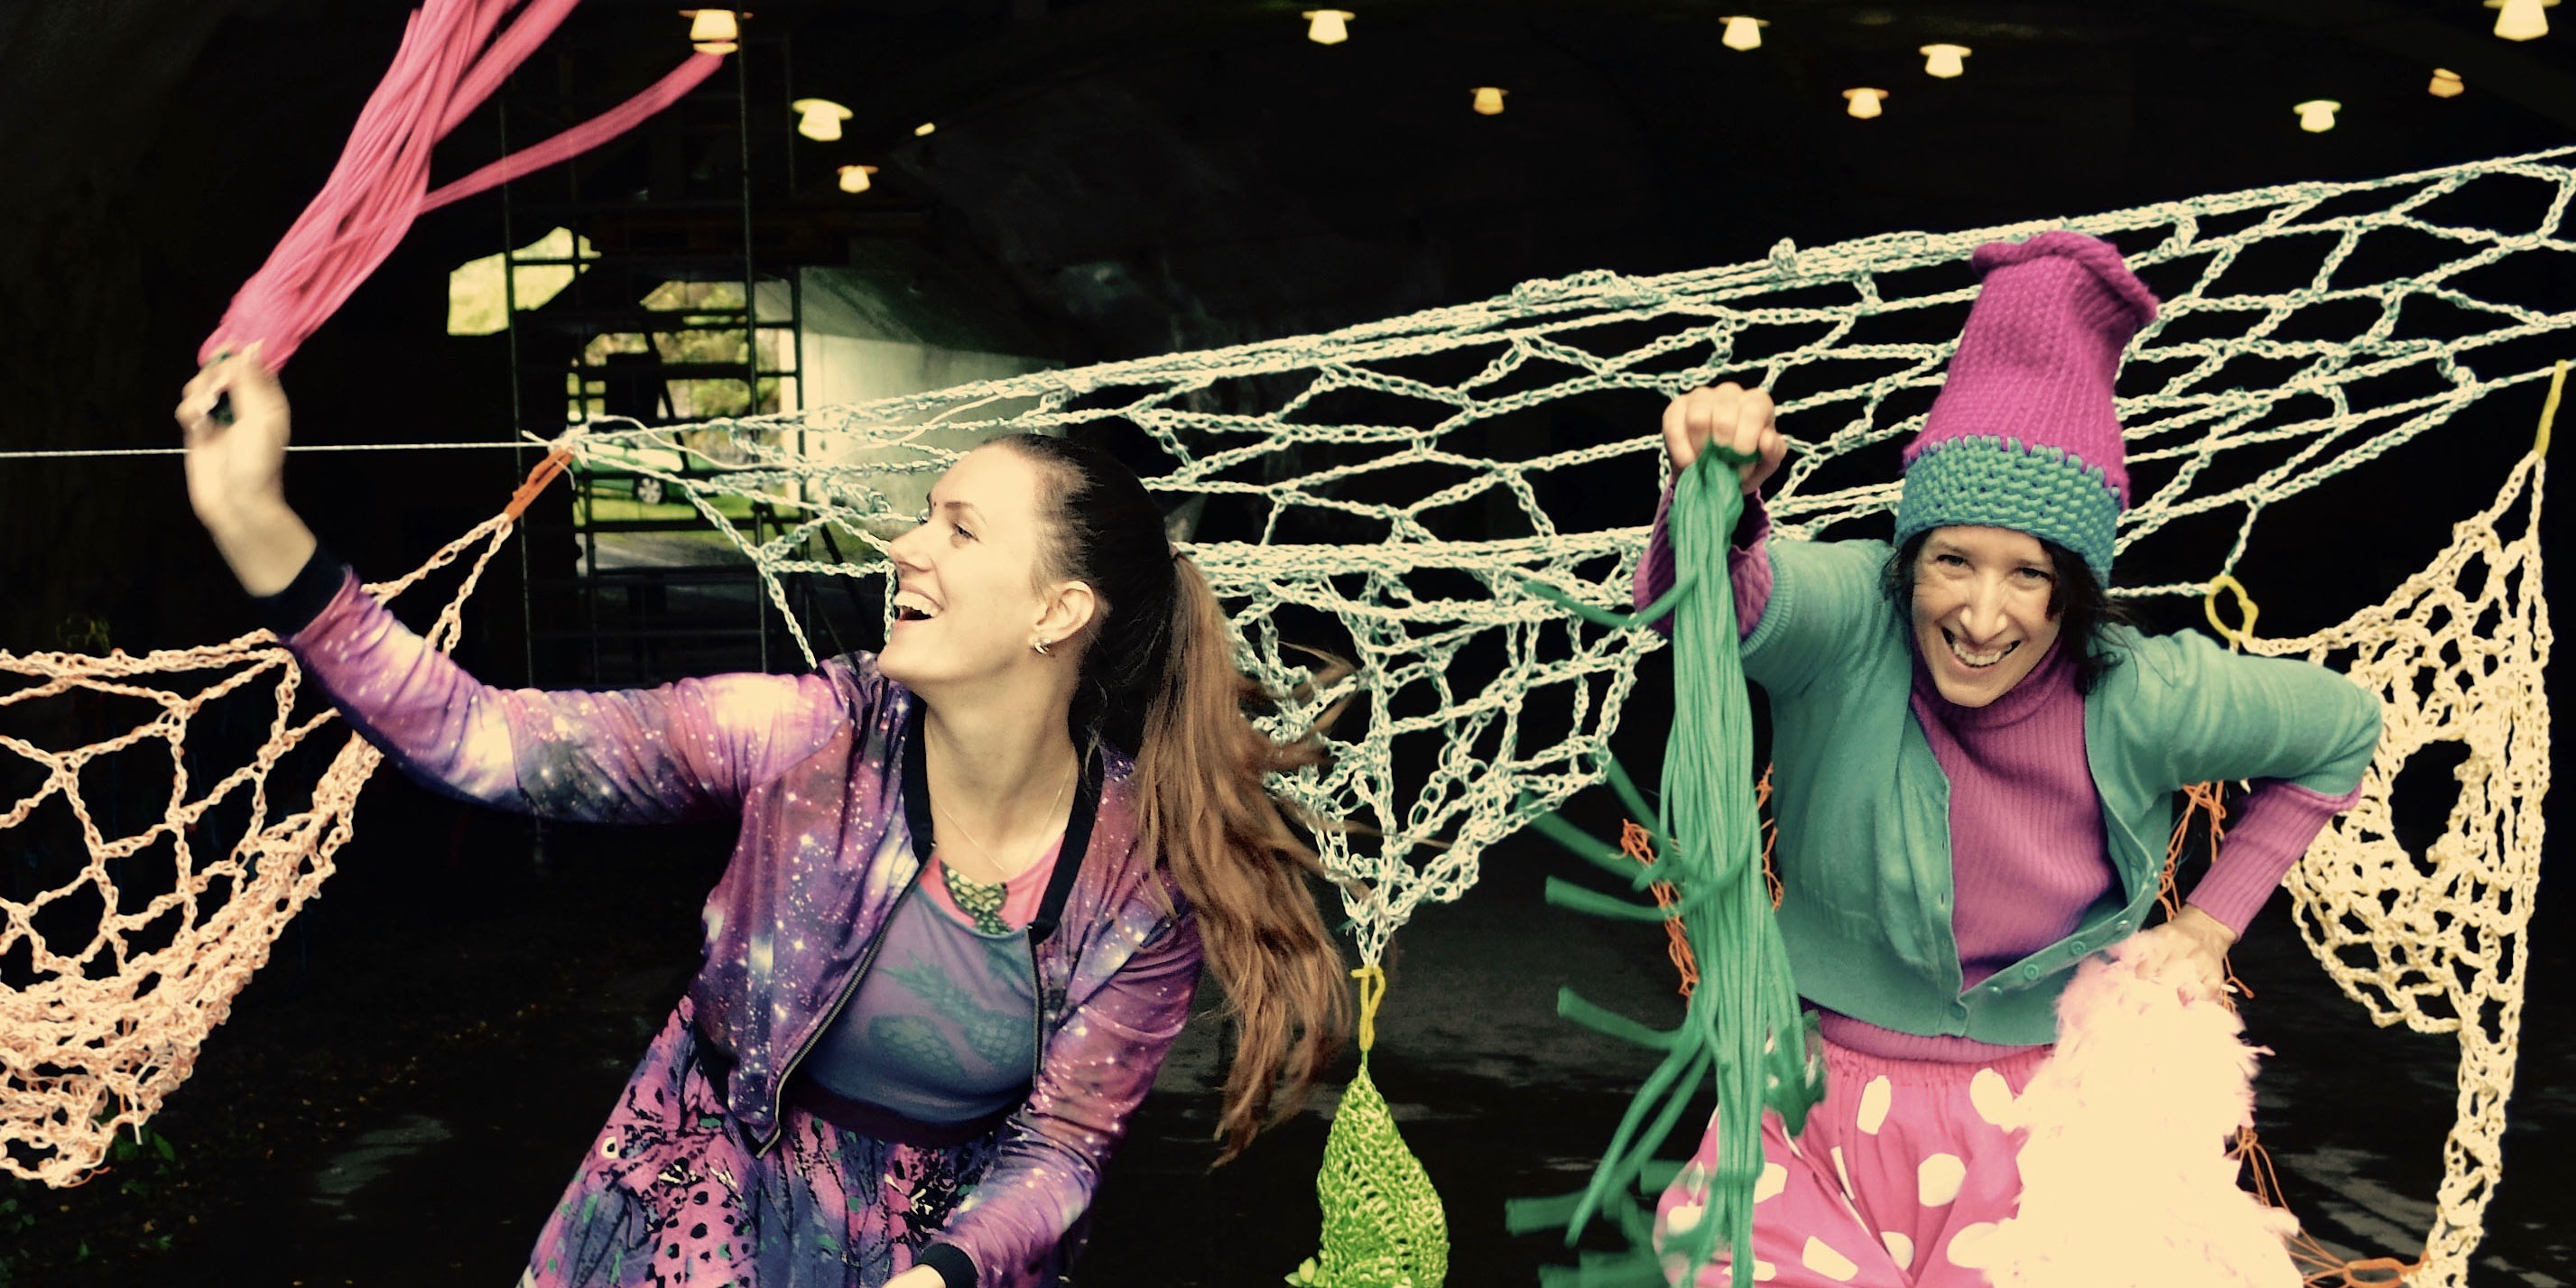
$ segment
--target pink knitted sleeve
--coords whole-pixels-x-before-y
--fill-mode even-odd
[[[1747,496],[1729,558],[1728,575],[1733,590],[1740,638],[1749,636],[1760,619],[1770,595],[1773,574],[1767,548],[1770,525],[1765,504],[1758,493]],[[1673,499],[1673,488],[1668,485],[1661,496],[1648,546],[1642,555],[1634,582],[1634,605],[1641,611],[1670,590],[1678,577],[1675,558],[1668,534],[1668,518]],[[1671,623],[1668,618],[1652,623],[1654,629],[1669,636]]]
[[[2207,875],[2192,889],[2188,901],[2239,935],[2331,817],[2350,807],[2359,798],[2360,788],[2342,796],[2329,796],[2285,780],[2261,780],[2228,829]]]

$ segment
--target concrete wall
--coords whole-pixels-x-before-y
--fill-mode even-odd
[[[922,317],[923,304],[899,288],[884,288],[870,275],[841,269],[809,268],[802,271],[801,368],[796,405],[810,409],[931,391],[1061,366],[1051,359],[957,347],[955,319]],[[891,474],[867,482],[884,494],[896,515],[911,515],[926,503],[930,474]],[[917,452],[856,449],[823,440],[808,445],[816,460],[837,463],[919,459]],[[932,430],[915,440],[926,445],[965,450],[982,436],[970,431]],[[1008,413],[1014,408],[996,403],[977,410],[977,420]]]

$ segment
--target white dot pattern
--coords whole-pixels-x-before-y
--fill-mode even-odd
[[[1979,1071],[1971,1080],[1969,1091],[1970,1100],[1981,1118],[1992,1125],[2009,1130],[2015,1126],[2014,1117],[2015,1097],[2003,1075],[1990,1067]]]
[[[1890,1257],[1900,1269],[1911,1269],[1915,1250],[1911,1238],[1902,1232],[1886,1231],[1881,1233],[1881,1239]]]
[[[1862,1092],[1855,1125],[1864,1133],[1874,1135],[1879,1133],[1890,1111],[1893,1097],[1892,1083],[1886,1075],[1880,1075],[1871,1079]]]
[[[1982,1268],[1985,1263],[1983,1252],[1986,1243],[1997,1230],[1995,1223],[1977,1222],[1961,1228],[1953,1235],[1945,1254],[1954,1265],[1970,1269]]]
[[[1918,1166],[1918,1188],[1920,1200],[1925,1207],[1945,1206],[1957,1197],[1966,1174],[1965,1164],[1957,1155],[1944,1152],[1930,1155]]]
[[[1703,1218],[1705,1209],[1702,1203],[1684,1203],[1671,1208],[1666,1216],[1665,1225],[1667,1233],[1674,1234],[1685,1233],[1695,1228]]]
[[[1819,1237],[1810,1236],[1802,1250],[1801,1262],[1807,1269],[1836,1282],[1849,1282],[1857,1275],[1858,1267],[1852,1260],[1823,1242]]]

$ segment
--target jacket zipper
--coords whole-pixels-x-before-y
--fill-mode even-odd
[[[1032,939],[1029,943],[1030,957],[1030,976],[1033,987],[1032,1009],[1033,1039],[1032,1073],[1031,1084],[1033,1090],[1042,1070],[1046,1038],[1045,989],[1042,970],[1037,959],[1040,945]]]
[[[784,1138],[784,1096],[787,1085],[802,1061],[829,1031],[855,994],[872,966],[886,933],[906,899],[918,884],[927,864],[922,863],[889,905],[886,916],[865,950],[857,968],[824,1018],[800,1047],[781,1074],[773,1100],[773,1135],[755,1150],[755,1157],[764,1156]]]

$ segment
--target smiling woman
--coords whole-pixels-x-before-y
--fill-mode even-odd
[[[1948,1288],[2011,1282],[2099,1232],[2031,1221],[1998,1238],[2022,1208],[2021,1145],[2067,1128],[2014,1110],[2064,1038],[2058,1004],[2079,962],[2137,932],[2160,892],[2174,792],[2202,780],[2257,780],[2210,870],[2178,917],[2140,934],[2123,958],[2188,1004],[2211,1005],[2223,990],[2221,956],[2329,818],[2353,803],[2379,737],[2379,705],[2356,684],[2313,664],[2224,653],[2197,635],[2149,637],[2111,620],[2104,591],[2129,486],[2112,388],[2123,350],[2157,304],[2108,243],[2064,231],[1978,248],[1971,262],[1984,281],[1924,429],[1909,446],[1894,543],[1773,541],[1757,493],[1784,455],[1768,395],[1725,386],[1676,398],[1664,421],[1673,463],[1688,467],[1712,444],[1741,458],[1748,510],[1724,569],[1736,602],[1744,676],[1768,693],[1774,726],[1779,933],[1814,1030],[1827,1088],[1794,1140],[1776,1111],[1762,1118],[1759,1172],[1722,1175],[1718,1119],[1659,1204],[1654,1240],[1674,1283],[1724,1284],[1736,1226],[1718,1235],[1716,1262],[1694,1269],[1681,1249],[1707,1245],[1711,1210],[1749,1225],[1757,1276],[1783,1285]],[[2155,1196],[2087,1192],[2078,1208],[2120,1209],[2143,1230],[2209,1232],[2204,1282],[2288,1288],[2299,1278],[2211,1134],[2205,1179]],[[1677,571],[1661,514],[1635,589],[1641,609],[1668,591]],[[2139,1105],[2100,1104],[2082,1114],[2133,1115]]]
[[[1318,865],[1265,780],[1319,758],[1312,736],[1276,743],[1247,720],[1228,627],[1196,566],[1172,550],[1144,486],[1108,456],[1049,438],[1009,438],[967,454],[936,485],[926,522],[893,544],[902,616],[883,655],[846,654],[803,676],[735,675],[616,693],[506,691],[482,685],[394,618],[320,547],[283,499],[288,404],[254,350],[200,372],[179,406],[192,504],[245,588],[352,725],[424,786],[467,800],[549,818],[636,824],[738,816],[740,840],[705,909],[705,958],[549,1217],[520,1281],[524,1288],[584,1288],[716,1280],[744,1288],[1037,1288],[1078,1253],[1104,1163],[1186,1020],[1204,955],[1225,988],[1239,1040],[1219,1129],[1230,1157],[1329,1062],[1348,1020],[1340,964],[1305,879]]]

